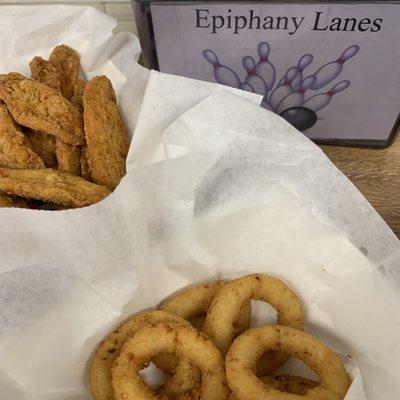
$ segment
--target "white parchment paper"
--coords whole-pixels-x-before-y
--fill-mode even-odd
[[[137,39],[127,32],[112,37],[113,20],[93,9],[62,6],[0,8],[0,72],[19,71],[27,74],[27,64],[34,55],[48,56],[55,44],[67,43],[81,52],[84,76],[105,74],[113,81],[123,115],[133,135],[128,161],[128,173],[114,193],[100,203],[83,209],[56,212],[16,209],[0,209],[0,398],[18,400],[81,400],[90,398],[87,382],[87,365],[95,346],[107,332],[132,312],[155,306],[164,298],[182,287],[217,277],[232,277],[251,272],[266,272],[282,278],[303,298],[306,314],[306,328],[342,354],[354,379],[346,400],[381,399],[394,400],[400,397],[400,350],[398,346],[400,323],[399,241],[363,197],[329,161],[317,147],[279,117],[257,106],[259,98],[215,85],[143,70],[134,60],[140,48]]]

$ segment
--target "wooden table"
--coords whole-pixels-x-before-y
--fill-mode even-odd
[[[393,145],[387,149],[379,150],[353,148],[323,145],[321,147],[326,154],[330,159],[355,185],[367,199],[397,235],[400,239],[400,134]]]

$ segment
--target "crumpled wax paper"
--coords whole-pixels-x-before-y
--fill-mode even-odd
[[[0,8],[0,72],[18,71],[28,73],[27,64],[34,55],[48,56],[53,46],[64,42],[81,52],[83,72],[87,78],[104,73],[113,81],[124,118],[133,137],[127,163],[128,173],[113,194],[98,204],[81,209],[54,212],[18,209],[0,209],[0,386],[1,400],[81,400],[90,398],[87,382],[87,366],[94,348],[104,335],[132,312],[156,306],[165,297],[185,286],[219,277],[233,277],[252,272],[265,272],[282,278],[298,293],[304,303],[307,329],[341,353],[354,380],[345,400],[397,399],[400,394],[400,352],[398,345],[400,314],[399,241],[364,198],[315,145],[279,117],[257,106],[259,97],[208,83],[147,71],[134,62],[139,50],[137,38],[127,32],[112,36],[114,20],[89,8],[62,6]],[[261,323],[274,315],[255,302],[255,323]],[[289,368],[296,370],[300,366],[292,362]]]

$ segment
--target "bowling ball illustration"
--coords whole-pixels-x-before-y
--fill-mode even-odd
[[[295,107],[284,110],[279,115],[301,132],[310,128],[315,124],[317,120],[317,116],[315,112],[308,108],[302,107]]]

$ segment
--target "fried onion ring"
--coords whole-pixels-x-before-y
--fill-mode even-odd
[[[228,384],[239,400],[285,400],[302,398],[306,400],[343,400],[351,382],[343,364],[340,359],[332,350],[312,336],[302,331],[285,326],[266,326],[250,329],[234,340],[226,358],[226,371]],[[255,374],[256,361],[263,353],[270,350],[277,350],[300,359],[314,371],[320,380],[320,384],[314,388],[308,389],[302,396],[292,395],[276,389],[270,384],[262,382]]]
[[[111,367],[119,355],[122,347],[126,341],[137,333],[137,331],[145,326],[159,322],[173,322],[190,325],[187,321],[175,315],[162,311],[153,311],[151,312],[142,312],[135,315],[126,321],[101,342],[96,351],[92,360],[89,371],[89,381],[91,393],[94,400],[114,400],[114,394],[111,381]],[[186,370],[185,379],[186,384],[190,390],[200,377],[196,367],[194,372],[188,365],[184,365],[180,366],[175,364],[172,369],[166,372],[170,373],[177,369],[177,373],[182,370]],[[182,387],[182,383],[179,376],[173,376],[163,389],[167,392],[175,395],[179,395],[187,390],[187,387]],[[178,392],[173,392],[175,388]],[[189,371],[193,372],[190,375]]]
[[[291,394],[304,395],[306,394],[307,390],[314,388],[319,385],[319,383],[309,379],[302,377],[298,376],[284,375],[280,375],[275,377],[268,376],[260,378],[262,381],[270,386],[274,389]],[[238,400],[238,398],[235,394],[231,393],[228,400]]]
[[[189,321],[202,316],[205,316],[214,298],[222,287],[227,283],[226,281],[218,280],[203,284],[197,285],[184,290],[177,293],[161,304],[160,309],[179,316]],[[243,304],[233,323],[234,329],[234,334],[241,334],[250,327],[251,313],[251,303],[250,300]]]
[[[151,326],[147,326],[138,331],[135,336],[128,340],[124,345],[119,356],[114,363],[112,369],[112,382],[115,400],[155,400],[161,398],[144,382],[139,373],[146,363],[159,353],[174,353],[180,359],[186,359],[198,366],[202,374],[200,393],[201,400],[225,400],[229,397],[225,377],[223,357],[210,340],[202,333],[186,325],[169,322],[161,322]],[[192,399],[198,397],[196,392],[193,396],[185,396],[185,398]]]
[[[241,306],[252,299],[264,301],[272,305],[277,311],[277,324],[288,326],[298,329],[303,329],[303,316],[302,307],[299,299],[289,287],[279,279],[263,274],[254,274],[245,276],[231,281],[222,287],[215,297],[209,310],[206,319],[204,327],[204,331],[213,341],[223,354],[226,354],[234,338],[233,322]],[[262,357],[262,364],[257,368],[262,375],[269,375],[281,366],[289,358],[280,352],[272,352]]]
[[[182,400],[182,395],[188,394],[189,397],[194,388],[200,384],[201,380],[201,372],[198,367],[187,359],[183,362],[179,362],[179,360],[174,354],[161,354],[153,358],[153,360],[156,366],[162,370],[159,364],[163,361],[165,366],[166,359],[170,361],[169,366],[174,365],[176,366],[171,369],[167,369],[163,372],[173,376],[163,385],[157,389],[157,393],[167,398],[175,398],[178,396],[180,400]],[[160,356],[164,356],[164,358],[160,358]]]

